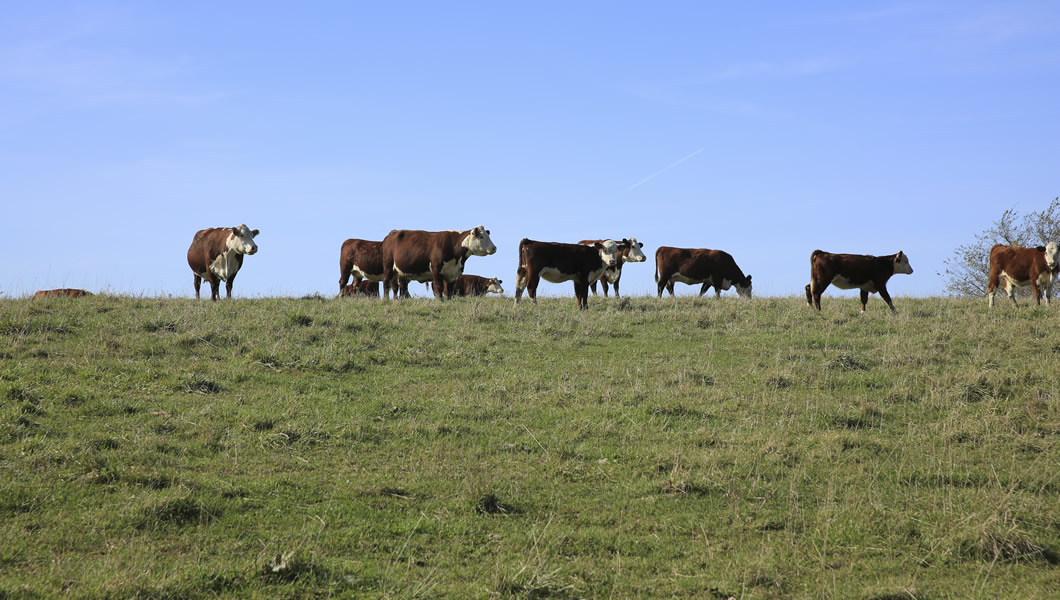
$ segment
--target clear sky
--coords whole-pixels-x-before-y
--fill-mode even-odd
[[[725,249],[753,276],[756,296],[802,294],[812,250],[877,254],[906,251],[916,273],[891,280],[892,295],[941,295],[943,261],[1008,208],[1039,210],[1060,192],[1060,2],[904,2],[106,2],[3,2],[0,15],[0,292],[10,298],[53,286],[149,295],[194,293],[185,253],[196,229],[243,224],[260,229],[258,254],[247,259],[234,287],[236,297],[337,293],[339,247],[346,238],[382,239],[390,229],[465,229],[484,223],[499,249],[495,256],[470,258],[466,272],[501,277],[511,296],[520,238],[574,242],[584,238],[637,236],[650,261],[625,267],[621,291],[630,294],[654,293],[652,253],[660,245]],[[542,293],[572,296],[571,284],[542,284]]]

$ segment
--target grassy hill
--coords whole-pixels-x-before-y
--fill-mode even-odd
[[[986,301],[897,298],[895,316],[875,297],[861,316],[854,296],[827,300],[820,315],[799,299],[592,299],[589,312],[576,312],[573,298],[546,299],[536,306],[495,298],[449,302],[298,299],[207,301],[114,297],[0,301],[0,598],[424,597],[469,598],[684,597],[707,598],[1055,598],[1060,586],[1060,336],[1057,307],[986,308]]]

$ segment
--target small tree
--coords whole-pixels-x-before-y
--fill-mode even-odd
[[[947,266],[942,274],[946,281],[946,292],[956,296],[986,296],[989,277],[989,250],[995,243],[1013,246],[1033,247],[1053,241],[1060,243],[1060,197],[1056,197],[1044,211],[1030,213],[1021,216],[1013,207],[1004,211],[1000,219],[989,228],[978,234],[973,242],[958,246],[951,258],[943,262]],[[1029,294],[1029,289],[1016,288],[1020,293]]]

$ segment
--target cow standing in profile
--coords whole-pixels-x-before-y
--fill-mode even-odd
[[[204,229],[196,232],[187,255],[189,265],[194,274],[194,286],[196,299],[200,298],[200,288],[203,278],[210,282],[211,290],[211,300],[215,301],[219,299],[220,281],[226,281],[226,297],[230,299],[234,280],[243,263],[244,255],[254,255],[259,248],[253,240],[260,231],[243,224],[237,227]]]
[[[646,257],[642,251],[643,244],[635,238],[623,239],[617,242],[617,261],[615,265],[606,269],[600,277],[599,282],[605,298],[608,294],[608,283],[613,284],[615,297],[619,298],[619,283],[621,276],[623,264],[627,262],[646,262]],[[584,245],[591,245],[607,241],[605,240],[583,240],[577,243]],[[597,294],[597,281],[590,282],[590,288],[594,296]]]
[[[674,283],[679,282],[691,285],[702,284],[700,292],[701,296],[713,285],[719,298],[722,290],[727,290],[734,286],[740,297],[750,298],[752,294],[751,276],[744,274],[730,254],[721,250],[693,248],[679,248],[662,246],[656,250],[656,278],[658,295],[661,299],[664,289],[674,296]]]
[[[497,248],[490,238],[490,232],[481,225],[470,230],[460,231],[453,230],[434,232],[415,230],[393,230],[383,240],[381,249],[383,264],[383,284],[384,296],[389,299],[391,289],[398,293],[398,280],[425,282],[431,282],[435,299],[452,298],[452,288],[446,293],[444,282],[453,282],[463,273],[465,262],[471,255],[482,256],[494,254]]]
[[[554,283],[573,281],[575,294],[579,309],[587,310],[589,284],[597,280],[606,269],[617,264],[617,244],[612,240],[606,240],[589,245],[546,242],[524,239],[520,243],[515,295],[515,304],[519,303],[523,290],[526,289],[529,297],[536,305],[536,291],[541,278]]]
[[[1007,246],[998,244],[992,247],[989,254],[989,275],[988,290],[989,306],[993,308],[996,289],[1004,278],[1006,294],[1015,306],[1016,302],[1013,292],[1013,286],[1032,287],[1036,302],[1040,305],[1043,292],[1048,306],[1052,294],[1051,290],[1060,269],[1060,262],[1058,256],[1060,249],[1056,242],[1050,242],[1045,247],[1026,248]]]
[[[886,283],[893,274],[912,274],[913,270],[907,256],[901,251],[892,255],[881,256],[828,253],[820,250],[814,250],[811,255],[811,283],[805,286],[806,299],[809,305],[820,311],[820,299],[823,292],[830,284],[842,289],[860,288],[861,312],[864,313],[869,294],[878,292],[891,309],[892,313],[896,311],[886,288]]]

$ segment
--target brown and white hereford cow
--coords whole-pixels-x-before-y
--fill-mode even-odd
[[[1004,278],[1005,292],[1015,306],[1016,302],[1013,292],[1013,286],[1031,286],[1038,305],[1043,292],[1048,306],[1052,295],[1052,287],[1060,270],[1058,259],[1060,248],[1056,242],[1050,242],[1045,247],[1027,248],[998,245],[992,247],[989,254],[989,277],[988,290],[989,306],[993,308],[996,289]]]
[[[608,297],[608,283],[613,285],[616,298],[619,297],[619,283],[621,276],[622,267],[625,262],[646,262],[646,257],[642,251],[643,244],[635,238],[623,239],[617,242],[617,261],[615,266],[607,268],[599,279],[604,296]],[[584,245],[590,245],[607,240],[583,240],[577,243]],[[590,282],[590,288],[594,296],[597,294],[597,281]]]
[[[194,274],[194,286],[196,298],[200,298],[200,286],[203,279],[209,281],[211,288],[211,299],[215,301],[219,299],[219,291],[220,281],[226,281],[226,297],[230,299],[234,280],[243,263],[244,255],[252,255],[259,251],[254,239],[260,231],[243,224],[237,227],[225,228],[210,228],[197,231],[187,253],[188,263]]]
[[[69,297],[74,298],[86,296],[92,296],[93,294],[83,289],[61,288],[60,289],[44,290],[37,291],[32,298],[61,297]]]
[[[883,300],[887,303],[892,312],[896,312],[885,285],[893,274],[912,274],[913,270],[907,256],[901,251],[892,255],[881,256],[846,254],[836,254],[815,250],[811,255],[811,282],[805,288],[806,298],[809,305],[820,311],[820,299],[823,292],[830,284],[842,289],[860,289],[861,311],[864,312],[869,294],[878,292]]]
[[[711,286],[715,287],[716,297],[720,297],[721,290],[727,290],[734,286],[740,297],[750,298],[752,294],[752,284],[750,275],[745,276],[730,254],[722,250],[664,247],[656,249],[656,272],[655,277],[658,288],[658,297],[662,297],[664,288],[673,296],[675,281],[691,285],[703,283],[700,295],[706,292]]]
[[[357,239],[348,239],[342,243],[340,251],[340,296],[373,295],[379,297],[379,286],[369,284],[381,282],[383,277],[382,242]],[[401,297],[409,297],[408,281],[404,279],[399,279]],[[352,274],[355,291],[346,293],[347,283]],[[374,293],[364,292],[374,289]]]
[[[348,285],[343,288],[340,293],[340,297],[358,297],[358,296],[379,298],[380,294],[380,282],[365,279],[356,284]]]
[[[502,280],[496,277],[488,278],[475,275],[464,274],[457,278],[454,283],[444,282],[443,287],[447,296],[469,296],[474,297],[487,295],[489,293],[494,293],[501,295],[505,292],[501,286]],[[448,292],[452,288],[452,293]]]
[[[519,246],[519,265],[517,272],[515,295],[515,301],[517,305],[525,288],[531,300],[536,304],[536,291],[541,278],[554,283],[573,281],[576,298],[579,309],[587,309],[589,284],[597,280],[606,269],[617,264],[617,244],[612,240],[606,240],[589,245],[559,243],[535,241],[523,238]]]
[[[470,230],[429,232],[417,230],[393,230],[383,240],[382,245],[384,297],[389,298],[391,289],[397,290],[395,284],[400,277],[407,281],[432,282],[435,297],[441,300],[445,291],[443,283],[455,281],[462,274],[466,260],[472,255],[483,256],[494,254],[497,248],[490,238],[489,231],[480,225]],[[451,292],[445,296],[451,298]]]

